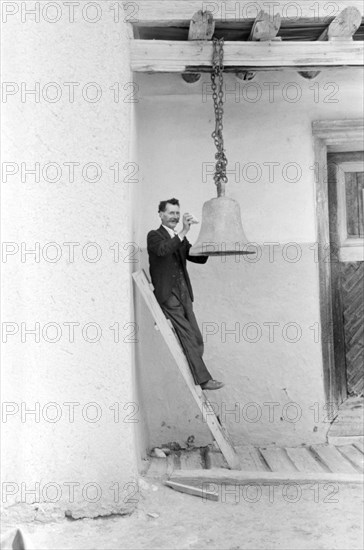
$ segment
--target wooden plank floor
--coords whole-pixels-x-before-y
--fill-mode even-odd
[[[263,455],[259,451],[259,449],[253,446],[249,445],[250,446],[241,446],[236,449],[240,460],[243,471],[269,471],[269,467],[264,459]]]
[[[310,479],[317,476],[325,479],[335,475],[339,479],[363,478],[364,468],[364,436],[363,425],[364,399],[357,397],[347,399],[340,407],[337,416],[331,426],[328,435],[328,444],[310,445],[302,445],[298,447],[275,446],[255,447],[251,445],[236,447],[236,451],[240,461],[242,474],[246,474],[247,479],[260,479],[270,475],[277,478],[296,478],[300,477]],[[188,450],[170,454],[166,459],[153,458],[147,475],[154,477],[161,477],[171,475],[175,472],[207,470],[221,472],[229,468],[220,451],[205,447],[203,450]]]
[[[358,448],[353,445],[345,445],[337,447],[338,451],[348,460],[352,463],[355,469],[360,472],[364,472],[364,455]]]
[[[336,473],[356,473],[356,470],[348,459],[342,454],[338,450],[335,446],[331,445],[326,445],[313,445],[311,448],[317,459],[327,466],[331,472]]]
[[[298,470],[291,458],[289,456],[286,449],[281,447],[269,447],[267,448],[260,448],[259,451],[264,458],[270,470],[270,471],[283,472],[297,472]]]
[[[255,472],[257,476],[264,475],[284,475],[288,478],[298,476],[310,478],[310,476],[344,475],[348,476],[355,475],[357,480],[359,474],[364,474],[364,451],[358,446],[353,444],[337,446],[326,444],[321,444],[312,446],[288,447],[268,446],[264,447],[242,446],[235,448],[240,459],[241,471],[250,476]],[[176,453],[172,453],[166,458],[151,458],[150,465],[147,475],[151,477],[162,477],[176,471],[189,470],[215,470],[227,469],[227,464],[220,452],[208,450],[204,452],[187,450]]]
[[[323,465],[316,460],[313,455],[307,447],[296,447],[292,448],[287,448],[286,450],[288,455],[292,461],[295,465],[298,471],[307,473],[312,472],[320,472],[327,471],[323,466]]]

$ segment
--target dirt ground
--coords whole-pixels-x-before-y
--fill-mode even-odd
[[[179,493],[156,482],[142,480],[138,508],[131,516],[94,519],[70,520],[54,523],[34,523],[21,525],[29,539],[34,550],[67,550],[162,549],[264,549],[268,550],[303,549],[351,550],[363,548],[363,485],[339,485],[327,487],[323,484],[305,485],[298,489],[266,486],[247,491],[237,487],[227,487],[220,489],[219,502],[207,501],[197,497]]]

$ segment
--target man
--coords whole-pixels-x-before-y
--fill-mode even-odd
[[[178,200],[173,198],[168,200],[160,202],[158,211],[162,223],[158,230],[149,231],[147,238],[147,247],[149,256],[150,272],[156,298],[167,318],[171,320],[185,353],[196,385],[200,385],[203,390],[217,390],[225,385],[213,379],[206,367],[202,358],[204,348],[203,339],[192,308],[193,296],[192,288],[186,266],[186,260],[202,264],[206,263],[208,256],[189,256],[191,245],[186,237],[192,223],[197,223],[192,215],[186,212],[183,216],[183,226],[179,234],[174,230],[180,219],[180,209]]]

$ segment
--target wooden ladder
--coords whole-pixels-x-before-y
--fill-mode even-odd
[[[133,278],[154,318],[155,322],[175,360],[180,371],[193,397],[194,398],[211,433],[227,462],[229,468],[237,470],[241,469],[239,458],[235,450],[228,433],[217,417],[211,405],[200,386],[195,384],[188,362],[176,333],[170,320],[166,318],[153,293],[153,286],[148,279],[144,270],[133,273]]]

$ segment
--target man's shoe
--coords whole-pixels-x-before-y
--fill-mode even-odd
[[[208,380],[208,381],[200,385],[203,390],[216,390],[221,388],[225,385],[223,384],[225,383],[214,380]]]

